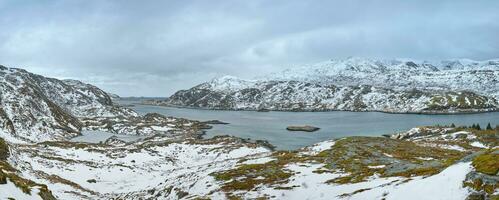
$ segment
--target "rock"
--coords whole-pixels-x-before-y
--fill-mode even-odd
[[[459,133],[461,134],[456,134],[456,136],[454,136],[458,139],[466,139],[468,136],[468,134]]]
[[[121,146],[126,145],[126,141],[124,141],[120,139],[116,136],[112,136],[110,137],[104,141],[104,144],[117,146]]]
[[[202,130],[205,129],[209,129],[213,128],[213,127],[207,124],[201,123],[198,125],[197,124],[197,128]]]
[[[217,120],[207,120],[209,121],[204,121],[201,123],[208,124],[221,124],[226,125],[224,124],[229,124],[229,123]]]
[[[312,126],[306,125],[302,126],[288,126],[286,129],[289,131],[298,131],[313,132],[319,130],[320,128]]]
[[[90,179],[86,181],[89,183],[94,183],[98,182],[94,179]]]

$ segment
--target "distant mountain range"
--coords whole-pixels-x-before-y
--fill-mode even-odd
[[[499,89],[499,60],[476,61],[465,59],[434,62],[407,60],[409,59],[382,60],[355,58],[339,60],[333,60],[289,69],[253,80],[247,80],[229,76],[220,77],[186,90],[180,90],[166,100],[160,101],[146,101],[147,104],[230,110],[270,110],[293,111],[324,111],[335,110],[358,111],[376,111],[400,113],[446,113],[494,111],[498,109]]]

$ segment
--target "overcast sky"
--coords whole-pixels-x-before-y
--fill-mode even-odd
[[[406,1],[356,1],[252,0],[159,1],[53,0],[16,0],[8,1],[0,0],[0,64],[12,67],[20,67],[42,75],[60,78],[71,78],[85,81],[122,96],[167,96],[179,89],[187,89],[197,84],[225,74],[249,78],[296,65],[352,56],[376,58],[409,58],[432,60],[453,58],[490,59],[499,57],[499,1]]]

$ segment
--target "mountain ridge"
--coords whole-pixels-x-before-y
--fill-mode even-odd
[[[439,66],[426,61],[418,62],[406,59],[394,60],[380,60],[353,58],[343,60],[334,60],[285,70],[279,73],[274,73],[261,78],[248,80],[230,76],[223,76],[198,85],[186,90],[180,90],[164,101],[147,101],[146,104],[163,105],[213,109],[238,110],[257,110],[261,109],[287,111],[326,111],[335,110],[358,111],[377,111],[399,113],[448,113],[496,111],[498,107],[499,89],[499,60],[475,61],[465,59],[450,61],[441,61]]]

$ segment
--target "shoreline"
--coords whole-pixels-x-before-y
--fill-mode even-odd
[[[374,112],[390,114],[402,114],[425,115],[466,115],[475,114],[488,113],[499,112],[499,108],[495,108],[490,110],[471,110],[451,112],[446,111],[440,112],[442,111],[430,111],[408,112],[395,112],[391,111],[371,110],[362,111],[362,110],[358,111],[352,110],[339,110],[335,109],[317,110],[274,110],[268,109],[263,112],[292,112],[297,113],[304,112],[302,113],[323,112],[333,112],[337,111],[346,112],[358,112],[356,113],[365,112]],[[186,109],[201,110],[224,111],[240,111],[257,112],[261,112],[256,109],[229,109],[213,108],[199,107],[183,106],[167,104],[168,105],[149,104],[141,102],[139,103],[133,103],[137,105],[156,106],[164,107],[179,108]]]

